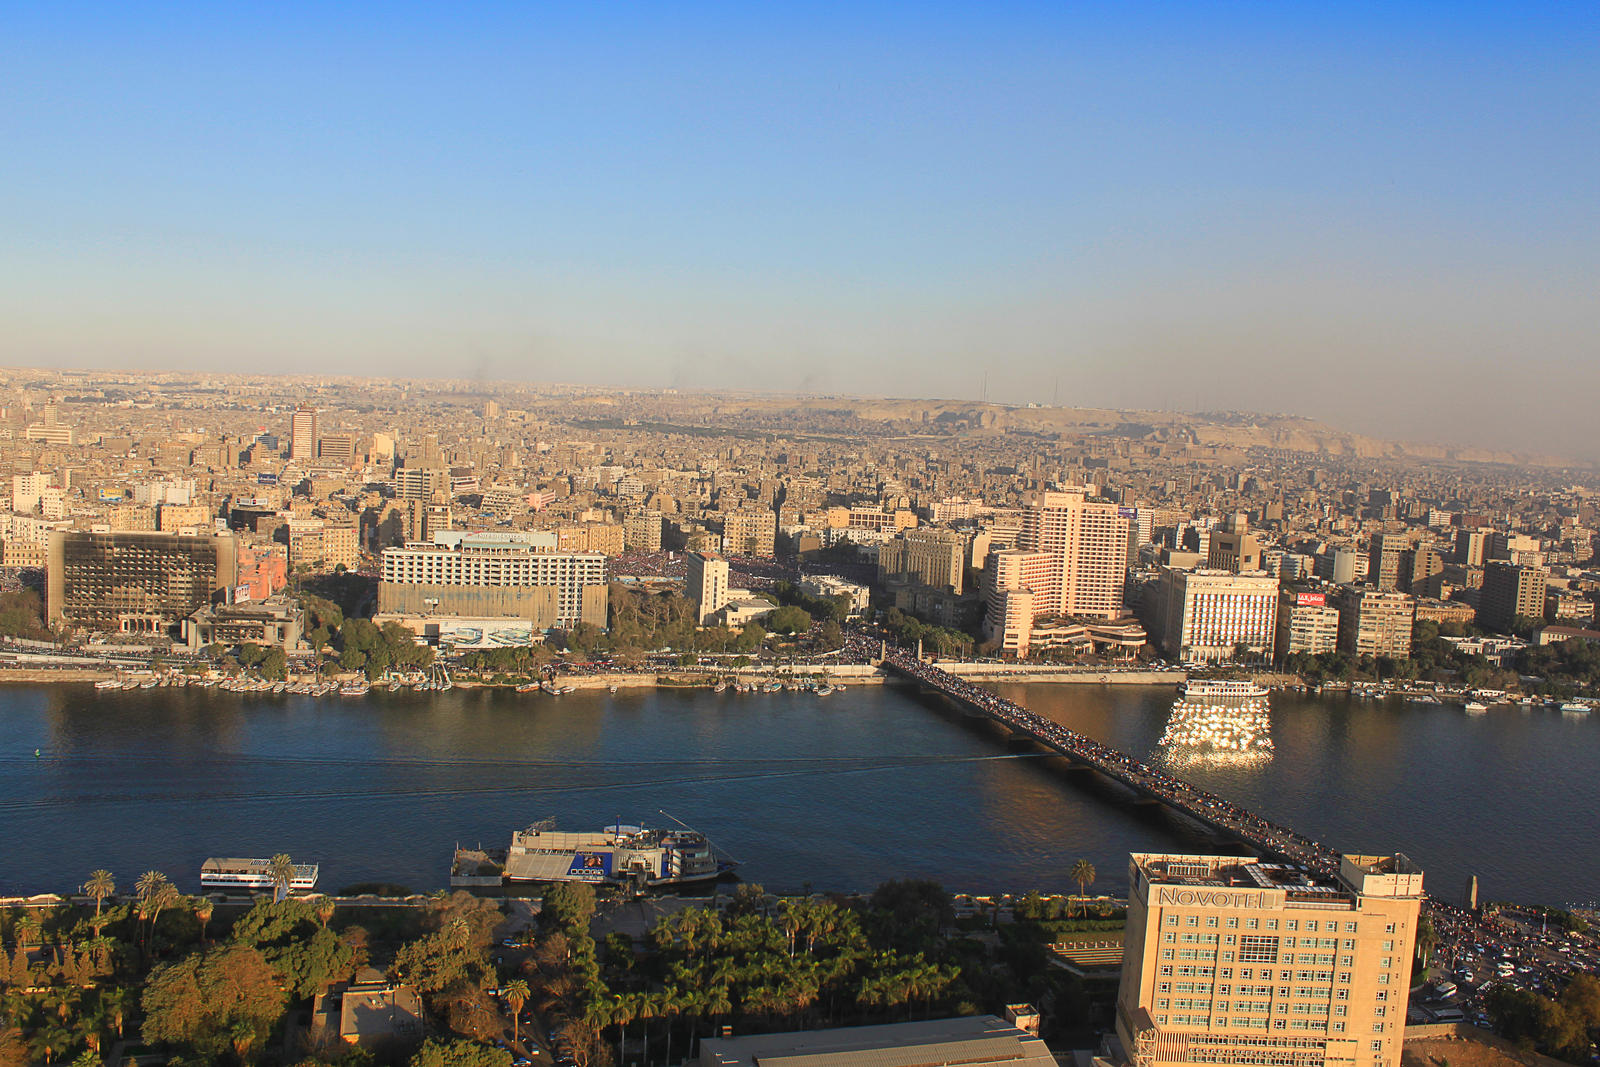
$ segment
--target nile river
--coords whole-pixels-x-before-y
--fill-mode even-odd
[[[1124,889],[1127,852],[1211,849],[1219,844],[1163,808],[1131,803],[1114,786],[1001,742],[902,687],[860,687],[831,695],[634,691],[541,695],[475,690],[344,699],[163,690],[101,693],[86,685],[0,688],[0,893],[66,890],[103,865],[128,885],[144,869],[161,869],[190,891],[207,856],[264,856],[282,851],[322,866],[322,889],[378,880],[429,890],[443,885],[455,843],[504,846],[512,828],[553,815],[564,829],[593,829],[615,820],[663,824],[662,810],[706,832],[722,851],[743,862],[741,876],[774,889],[866,889],[892,877],[934,877],[953,889],[983,892],[1071,889],[1066,872],[1079,857],[1097,865],[1101,891]],[[1345,850],[1406,851],[1426,869],[1432,890],[1456,898],[1468,873],[1479,875],[1485,895],[1557,903],[1599,897],[1600,717],[1500,710],[1470,718],[1457,708],[1274,696],[1271,756],[1247,760],[1159,746],[1174,700],[1170,689],[1014,685],[1004,694],[1091,736],[1170,767],[1201,785]]]

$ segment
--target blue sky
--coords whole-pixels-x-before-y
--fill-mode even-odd
[[[986,370],[992,400],[1049,399],[1091,405],[1292,411],[1383,434],[1600,456],[1588,411],[1600,382],[1600,9],[1591,4],[855,5],[130,5],[9,7],[0,21],[0,355],[4,364],[277,369],[977,397]]]

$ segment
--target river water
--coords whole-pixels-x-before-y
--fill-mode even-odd
[[[191,892],[206,857],[288,854],[322,866],[322,889],[378,880],[429,890],[443,885],[456,843],[504,846],[512,828],[553,815],[564,829],[593,829],[615,820],[668,825],[665,812],[706,832],[722,851],[742,862],[741,876],[774,889],[867,889],[889,878],[929,877],[966,892],[1069,891],[1068,868],[1081,857],[1096,864],[1101,891],[1125,889],[1127,852],[1213,849],[1221,844],[1162,807],[1132,803],[1113,785],[997,739],[937,700],[898,686],[856,688],[832,695],[633,691],[547,695],[478,690],[323,699],[166,690],[101,693],[86,685],[0,689],[0,893],[67,890],[104,865],[128,885],[145,869],[160,869]],[[1013,685],[1005,695],[1105,742],[1168,765],[1202,785],[1345,850],[1406,851],[1428,871],[1430,889],[1454,898],[1471,871],[1489,896],[1559,903],[1600,896],[1600,850],[1594,846],[1600,797],[1600,722],[1543,712],[1467,716],[1457,708],[1274,696],[1270,718],[1271,754],[1248,758],[1160,745],[1173,711],[1171,689]]]

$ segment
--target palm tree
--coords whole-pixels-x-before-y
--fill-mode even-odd
[[[136,884],[136,894],[141,904],[147,903],[160,887],[169,881],[165,875],[158,871],[150,870],[141,875]]]
[[[209,921],[213,914],[215,905],[212,900],[204,896],[193,897],[193,912],[201,927],[203,945],[207,940],[207,932]]]
[[[168,907],[174,906],[182,900],[183,896],[176,887],[169,882],[165,882],[157,888],[147,903],[150,913],[150,927],[153,934],[160,912]]]
[[[295,873],[295,865],[288,854],[281,853],[273,855],[269,861],[268,871],[274,887],[274,901],[282,901],[288,897]]]
[[[519,1035],[520,1013],[531,994],[528,984],[525,980],[519,978],[511,981],[503,988],[503,995],[512,1012],[513,1018],[513,1044],[519,1044]]]
[[[322,927],[326,929],[328,923],[335,914],[336,905],[332,897],[324,896],[317,900],[315,907],[315,913]]]
[[[1423,968],[1426,969],[1433,949],[1438,945],[1440,939],[1429,917],[1423,914],[1417,927],[1416,945]]]
[[[1097,876],[1097,872],[1093,864],[1086,859],[1079,859],[1072,868],[1070,874],[1071,879],[1078,885],[1080,898],[1085,897],[1087,887],[1093,883]]]
[[[103,869],[94,870],[82,887],[83,893],[95,900],[95,927],[97,936],[100,928],[101,909],[103,900],[113,895],[116,891],[114,877],[110,871]]]
[[[13,925],[13,935],[18,947],[26,951],[30,944],[39,938],[42,933],[42,924],[38,917],[29,912],[24,914],[17,919]]]

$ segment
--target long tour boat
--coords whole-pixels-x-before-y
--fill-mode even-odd
[[[202,865],[200,876],[201,886],[210,889],[271,890],[276,888],[272,875],[270,860],[257,858],[209,858]],[[307,892],[315,888],[320,868],[315,864],[294,864],[289,890],[293,892]]]

